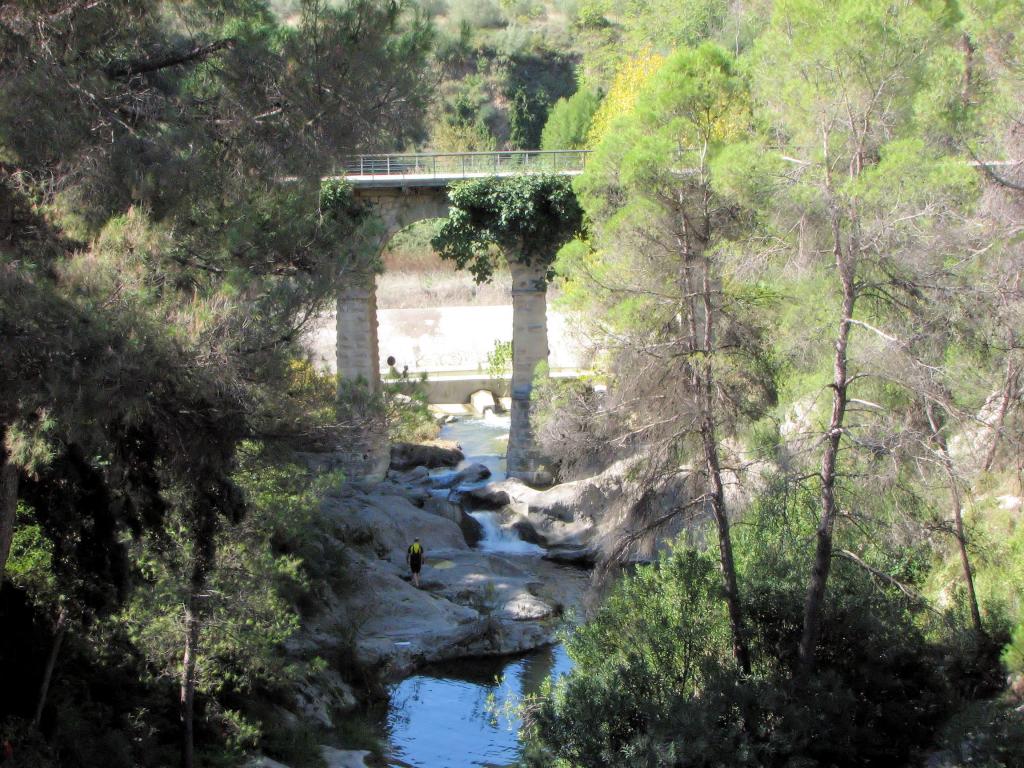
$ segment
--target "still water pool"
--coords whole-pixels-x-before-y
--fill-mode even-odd
[[[501,767],[514,765],[522,752],[517,733],[520,723],[492,710],[489,702],[496,701],[498,705],[509,696],[519,696],[537,692],[546,678],[567,673],[571,667],[571,662],[562,646],[555,646],[510,659],[463,660],[433,667],[393,685],[386,726],[388,749],[392,765],[422,768],[450,768]]]

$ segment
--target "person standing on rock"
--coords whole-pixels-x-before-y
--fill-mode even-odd
[[[420,574],[423,558],[423,548],[417,536],[409,547],[407,553],[407,562],[411,570],[412,576],[412,582],[415,587],[420,588]]]

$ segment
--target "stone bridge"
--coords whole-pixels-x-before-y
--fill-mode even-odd
[[[356,197],[372,204],[383,225],[378,245],[381,250],[395,233],[420,220],[447,217],[449,208],[448,185],[460,180],[542,173],[577,175],[585,168],[587,151],[522,151],[459,153],[363,155],[347,159],[342,170]],[[533,374],[537,364],[548,360],[548,350],[545,267],[523,265],[514,259],[508,259],[512,278],[513,324],[513,368],[511,384],[511,427],[507,460],[508,474],[533,482],[545,482],[530,423],[530,404]],[[377,390],[381,385],[374,275],[365,275],[340,288],[337,310],[337,367],[340,384],[360,381]]]

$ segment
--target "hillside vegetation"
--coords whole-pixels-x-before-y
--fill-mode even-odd
[[[608,548],[609,563],[630,557],[636,543],[679,518],[710,516],[707,550],[690,539],[616,584],[598,612],[568,640],[577,667],[570,676],[524,705],[539,765],[880,765],[937,764],[1013,765],[1024,759],[1019,704],[1021,656],[1019,357],[1021,221],[1020,42],[1024,9],[1019,3],[779,2],[768,4],[695,3],[685,25],[652,24],[648,51],[624,57],[586,136],[595,153],[574,185],[589,221],[589,235],[563,249],[555,265],[564,306],[585,322],[607,396],[589,395],[585,386],[542,383],[540,434],[565,471],[638,454],[638,484],[684,475],[704,493],[657,518],[638,505],[632,530]],[[604,20],[628,48],[636,27],[618,26],[613,3]],[[640,19],[659,4],[632,3]]]
[[[550,267],[559,304],[591,341],[592,380],[535,382],[531,424],[552,469],[567,481],[616,465],[636,500],[597,564],[603,596],[566,640],[575,671],[520,702],[527,766],[1004,767],[1024,765],[1024,381],[1024,1],[999,0],[34,0],[0,5],[0,759],[38,768],[239,767],[258,752],[296,767],[321,765],[322,733],[293,705],[330,687],[351,706],[381,695],[380,678],[353,654],[354,618],[337,612],[329,654],[297,641],[331,594],[369,615],[380,605],[351,588],[349,542],[324,534],[323,495],[340,499],[345,478],[316,457],[359,454],[365,438],[424,438],[437,428],[416,388],[402,381],[378,394],[313,370],[301,339],[347,284],[364,285],[384,268],[415,276],[380,288],[386,305],[508,301],[507,254],[542,262],[571,236]],[[332,173],[344,156],[363,152],[508,150],[590,148],[585,174],[474,181],[453,190],[453,216],[409,229],[377,253],[378,221]],[[364,563],[385,557],[356,525]],[[452,281],[434,248],[473,274]],[[658,496],[667,487],[686,487],[686,500]],[[691,532],[666,543],[665,529]]]

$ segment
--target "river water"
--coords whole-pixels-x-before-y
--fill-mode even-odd
[[[571,669],[571,662],[561,644],[514,657],[457,660],[425,669],[391,686],[384,732],[389,765],[422,768],[501,768],[516,765],[522,749],[517,734],[520,723],[494,711],[488,703],[537,692],[547,678],[564,674]],[[508,417],[488,415],[486,419],[463,419],[445,426],[440,437],[460,443],[468,462],[485,464],[492,472],[491,481],[504,479],[509,425]],[[522,541],[499,526],[496,512],[471,513],[483,524],[485,537],[478,547],[513,558],[549,577],[580,580],[582,586],[587,577],[575,569],[560,567],[540,560],[543,549]]]

